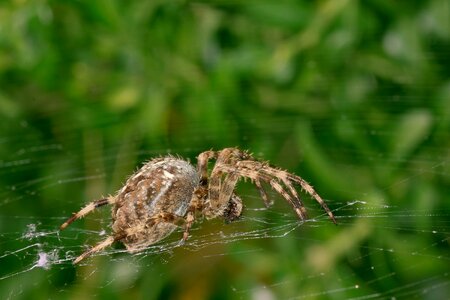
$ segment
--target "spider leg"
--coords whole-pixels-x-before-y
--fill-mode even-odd
[[[91,202],[79,211],[78,212],[73,214],[72,217],[71,217],[60,226],[60,230],[64,229],[74,221],[83,217],[97,208],[108,204],[114,204],[116,200],[116,198],[111,196],[112,197],[105,198]]]
[[[293,186],[291,182],[294,182],[298,184],[319,203],[328,215],[331,220],[336,224],[337,223],[333,214],[327,205],[310,184],[300,177],[283,170],[277,169],[269,166],[261,170],[274,177],[281,178],[284,184],[289,188],[291,192],[294,196],[300,202],[302,211],[306,215],[306,210],[303,205],[297,192]],[[259,163],[253,161],[249,163]]]
[[[218,209],[218,207],[213,207],[212,205],[217,206],[220,197],[221,185],[221,177],[223,173],[220,167],[222,165],[228,160],[232,153],[233,148],[227,148],[218,152],[218,156],[215,164],[210,176],[209,180],[208,191],[208,197],[211,209]]]
[[[86,251],[75,259],[72,264],[77,264],[81,261],[87,257],[108,247],[111,245],[115,242],[125,237],[125,235],[118,235],[114,236],[110,236],[104,240],[93,247]]]
[[[256,169],[272,177],[281,179],[283,182],[289,189],[300,205],[299,208],[302,212],[302,213],[306,218],[306,211],[302,203],[298,194],[292,184],[293,181],[298,184],[319,203],[328,215],[331,220],[336,224],[337,223],[333,214],[326,204],[323,200],[313,188],[312,186],[300,177],[283,170],[277,169],[269,166],[265,166],[261,167],[263,164],[257,161],[243,161],[239,162],[239,166],[244,166],[252,170]]]
[[[307,219],[306,211],[304,207],[301,202],[297,201],[295,201],[292,199],[290,194],[286,192],[286,191],[277,180],[271,179],[269,182],[270,185],[290,203],[294,208],[294,209],[302,221]]]
[[[146,223],[142,223],[136,226],[128,228],[111,236],[110,236],[93,247],[86,251],[75,259],[73,263],[76,264],[78,263],[87,257],[108,247],[114,243],[114,242],[119,241],[127,237],[135,234],[144,230],[146,226],[153,226],[159,223],[164,222],[171,223],[178,226],[187,222],[185,218],[171,213],[166,212],[162,212],[149,219]]]
[[[190,229],[192,225],[195,220],[195,212],[193,211],[188,211],[186,218],[185,229],[183,233],[182,242],[184,242],[188,239],[189,235]]]
[[[255,179],[254,182],[260,194],[261,198],[262,198],[264,203],[267,208],[271,206],[272,205],[272,201],[269,200],[267,194],[262,185],[259,179]]]
[[[243,151],[237,148],[226,148],[221,151],[218,159],[218,163],[226,164],[235,166],[239,165],[242,161],[246,161],[246,162],[258,164],[259,168],[265,166],[265,164],[257,161],[252,157],[252,155],[245,151]],[[254,182],[266,207],[268,207],[271,205],[271,201],[269,201],[268,197],[259,179],[255,179]]]
[[[248,169],[241,166],[235,166],[238,168],[233,168],[229,166],[223,166],[222,168],[231,172],[234,170],[241,176],[244,177],[249,178],[255,182],[260,179],[267,183],[289,203],[291,204],[301,220],[305,220],[307,217],[304,212],[304,208],[301,202],[298,201],[289,194],[278,181],[267,174],[261,173],[254,169]]]
[[[234,165],[244,157],[250,157],[250,155],[236,148],[226,148],[216,153],[217,159],[210,176],[208,188],[208,205],[205,209],[204,213],[207,218],[212,218],[222,214],[233,193],[236,184],[240,176],[229,170],[225,172],[222,166],[227,166]],[[228,173],[223,181],[223,187],[222,184],[222,177],[223,173]]]
[[[197,158],[197,170],[201,177],[200,178],[200,183],[203,185],[207,185],[208,179],[208,172],[207,174],[208,168],[208,161],[213,158],[217,158],[217,154],[215,151],[209,150],[211,151],[206,151],[199,154]]]
[[[255,182],[261,179],[270,184],[273,189],[283,196],[283,198],[291,204],[298,215],[302,220],[306,220],[306,214],[304,213],[304,209],[301,202],[296,202],[292,197],[282,186],[278,181],[270,177],[269,175],[260,173],[244,168],[236,166],[233,167],[228,165],[217,165],[211,176],[210,185],[209,207],[205,211],[206,218],[212,218],[227,212],[225,205],[229,202],[235,187],[240,176],[252,179]],[[214,174],[217,173],[228,173],[223,182],[223,186],[220,188],[220,177]],[[241,206],[240,210],[242,210],[242,202]],[[219,183],[216,186],[216,181]]]
[[[239,175],[235,172],[231,172],[226,175],[221,186],[218,199],[214,199],[212,198],[211,197],[210,202],[212,210],[221,209],[221,207],[229,202],[231,198],[239,178]]]
[[[203,152],[197,158],[198,162],[197,167],[201,177],[200,182],[202,186],[208,187],[208,191],[209,207],[212,204],[220,206],[224,205],[230,198],[235,185],[231,182],[239,179],[237,178],[233,179],[232,176],[229,184],[225,188],[226,195],[221,196],[222,187],[221,186],[221,177],[223,172],[219,169],[221,165],[233,165],[237,162],[243,159],[253,159],[250,154],[237,148],[225,148],[216,152],[211,150]],[[213,158],[217,159],[208,181],[207,162]],[[207,213],[207,217],[214,217],[216,214],[211,215]],[[210,208],[206,207],[208,212],[212,211]],[[231,192],[229,190],[231,186]],[[216,210],[218,212],[217,207]]]
[[[218,152],[216,163],[211,173],[209,185],[208,206],[204,211],[206,218],[212,218],[224,213],[225,207],[231,198],[239,177],[244,177],[252,179],[259,191],[266,206],[270,205],[267,195],[262,187],[260,179],[270,184],[273,189],[283,196],[283,198],[291,204],[298,215],[303,220],[307,219],[306,210],[298,194],[290,181],[285,177],[280,178],[280,174],[264,173],[268,168],[271,171],[279,171],[270,167],[266,164],[255,160],[251,155],[236,148],[226,148]],[[290,195],[276,179],[280,180],[284,183],[291,193]],[[223,173],[227,173],[223,181],[221,179]],[[281,175],[289,174],[286,172]]]
[[[306,209],[301,199],[296,190],[289,179],[286,176],[286,172],[284,172],[284,171],[266,166],[265,168],[259,169],[260,172],[269,173],[267,174],[275,178],[279,178],[289,190],[291,194],[294,198],[295,199],[294,204],[296,211],[299,210],[299,215],[300,215],[302,219],[307,219],[308,217]],[[250,162],[253,164],[257,164],[259,162]],[[279,175],[281,171],[282,176],[279,176]]]
[[[281,195],[284,199],[290,203],[301,220],[306,220],[307,218],[306,211],[303,205],[299,199],[294,196],[294,198],[289,194],[277,180],[266,176],[265,181],[269,183],[274,190]]]
[[[204,208],[203,207],[202,200],[203,202],[202,192],[195,191],[190,202],[185,219],[185,229],[183,233],[183,237],[182,240],[183,242],[187,240],[189,236],[189,232],[191,227],[195,220],[195,214],[197,210],[200,211]]]
[[[235,172],[229,170],[225,171],[220,166],[227,166],[221,164],[220,161],[223,161],[222,153],[226,154],[222,151],[211,174],[210,179],[208,191],[208,199],[207,206],[204,211],[204,215],[208,218],[213,218],[223,214],[226,208],[227,203],[229,202],[233,193],[235,187],[240,176]],[[223,183],[221,178],[223,173],[227,173],[223,181]]]
[[[270,205],[268,198],[260,182],[261,175],[257,176],[248,176],[240,174],[242,171],[239,165],[244,159],[250,159],[245,161],[250,163],[254,161],[252,156],[246,152],[240,150],[236,148],[225,148],[219,152],[216,163],[211,173],[208,191],[209,191],[208,199],[209,201],[204,213],[207,218],[212,218],[223,214],[227,219],[227,214],[230,209],[226,207],[227,203],[231,206],[233,206],[232,200],[233,193],[240,176],[250,178],[255,182],[257,187],[266,206]],[[299,213],[299,207],[303,206],[300,204],[297,205],[290,195],[276,182],[271,183],[273,188],[282,193],[283,197],[296,208],[297,213]],[[242,209],[242,204],[241,201],[233,204],[239,203],[239,215]],[[303,219],[305,218],[305,214],[301,213],[298,215]],[[227,173],[225,177],[222,182],[222,174]],[[266,178],[265,181],[270,183],[271,178]],[[262,168],[264,165],[260,163],[259,168]],[[259,171],[256,171],[256,175],[258,175]]]
[[[337,224],[336,220],[333,214],[326,203],[324,201],[318,194],[311,185],[304,180],[300,177],[296,175],[288,173],[289,175],[289,179],[297,183],[309,194],[318,202],[327,213],[330,219],[336,224]]]

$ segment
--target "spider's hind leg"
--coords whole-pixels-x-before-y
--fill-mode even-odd
[[[91,202],[79,211],[78,212],[73,214],[72,217],[71,217],[60,226],[60,230],[64,229],[74,221],[83,217],[97,208],[108,204],[114,204],[116,200],[116,198],[111,196],[107,198],[105,198]]]
[[[144,223],[139,223],[138,225],[124,229],[110,236],[93,247],[86,251],[75,259],[73,263],[76,264],[82,260],[95,253],[99,252],[113,244],[114,242],[123,240],[123,239],[136,234],[143,231],[147,227],[151,227],[157,224],[162,222],[171,223],[175,225],[179,226],[186,223],[186,219],[181,216],[176,215],[172,213],[162,212],[150,218]],[[130,249],[127,250],[130,251]]]
[[[94,253],[99,252],[104,249],[108,247],[116,241],[117,241],[126,236],[122,235],[120,236],[110,236],[106,239],[99,243],[93,247],[86,251],[75,259],[72,264],[77,264],[82,260],[91,255]]]

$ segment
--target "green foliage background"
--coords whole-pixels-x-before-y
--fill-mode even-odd
[[[334,210],[356,199],[366,202],[373,218],[357,216],[368,211],[336,211],[340,225],[334,228],[323,216],[319,227],[303,225],[284,238],[241,241],[191,252],[178,248],[165,264],[153,256],[141,262],[144,267],[129,271],[126,254],[93,258],[86,266],[74,267],[68,262],[48,270],[33,270],[0,281],[0,298],[125,298],[218,299],[272,297],[278,299],[298,297],[339,299],[363,296],[443,299],[449,297],[449,239],[450,75],[450,4],[444,0],[416,1],[361,1],[339,0],[317,1],[84,1],[14,0],[0,3],[0,238],[0,255],[20,246],[20,234],[32,220],[52,229],[84,203],[103,194],[113,193],[141,162],[160,154],[177,153],[194,161],[200,151],[236,146],[253,151],[255,155],[300,175],[312,183]],[[0,264],[5,275],[17,272],[37,257],[20,257],[16,260],[7,255]],[[108,225],[88,218],[73,225],[95,231]],[[202,223],[199,230],[204,234],[227,226],[219,222]],[[243,185],[241,194],[249,195],[251,206],[261,205],[251,187]],[[279,200],[275,208],[295,217],[286,204]],[[313,217],[322,213],[313,202],[306,201]],[[74,237],[66,247],[83,244],[86,240]],[[205,259],[206,252],[229,254]],[[240,222],[239,227],[251,227],[252,223]],[[256,249],[263,249],[252,254],[239,254]],[[75,236],[73,230],[60,234]]]

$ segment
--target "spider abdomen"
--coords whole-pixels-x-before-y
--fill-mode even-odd
[[[164,238],[176,229],[176,225],[170,222],[165,222],[151,223],[155,216],[163,214],[169,215],[171,214],[182,217],[186,214],[193,192],[199,181],[199,177],[194,167],[187,161],[170,156],[159,158],[150,161],[128,179],[124,187],[120,190],[116,196],[116,202],[112,210],[113,225],[112,226],[114,233],[119,235],[125,232],[131,228],[141,228],[131,234],[127,233],[122,241],[130,252],[137,251]]]

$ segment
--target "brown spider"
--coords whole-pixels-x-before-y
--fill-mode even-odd
[[[108,204],[114,205],[112,209],[112,226],[113,234],[75,259],[74,264],[78,263],[86,257],[107,247],[117,241],[121,241],[131,253],[142,250],[148,246],[161,240],[167,236],[179,226],[184,224],[183,242],[188,238],[190,229],[195,219],[196,212],[199,212],[208,219],[222,216],[227,221],[232,221],[238,218],[241,214],[243,206],[240,197],[235,194],[235,186],[241,177],[250,179],[257,187],[266,206],[270,205],[267,195],[260,182],[266,182],[287,201],[291,204],[302,221],[307,218],[306,210],[297,192],[294,187],[294,183],[298,184],[320,204],[334,223],[336,223],[334,216],[322,199],[308,183],[300,177],[256,160],[248,153],[235,148],[226,148],[220,151],[205,151],[198,155],[197,171],[188,161],[171,156],[156,158],[148,162],[127,180],[126,184],[116,195],[92,202],[71,217],[60,226],[61,231],[74,221],[84,216],[99,207]],[[215,158],[216,162],[208,179],[208,160]]]

